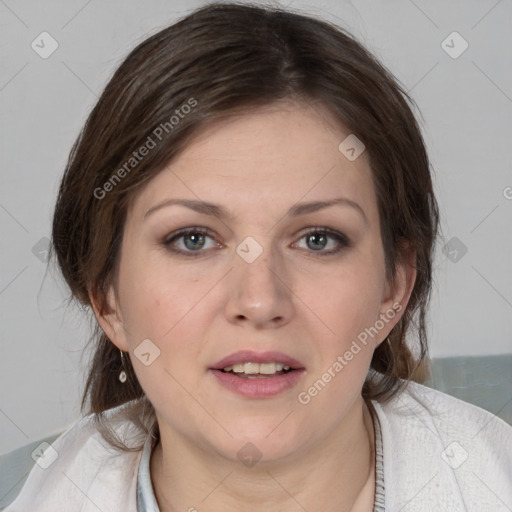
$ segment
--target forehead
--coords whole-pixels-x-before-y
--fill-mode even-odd
[[[211,201],[225,205],[229,211],[238,207],[248,210],[253,206],[260,209],[270,207],[277,212],[278,206],[287,207],[302,200],[307,201],[330,199],[341,195],[359,203],[371,213],[375,201],[371,171],[364,151],[355,161],[350,161],[339,149],[339,145],[350,133],[340,125],[328,109],[320,104],[308,105],[283,102],[210,123],[200,130],[182,152],[145,186],[134,201],[133,210],[138,218],[159,201],[174,197]]]

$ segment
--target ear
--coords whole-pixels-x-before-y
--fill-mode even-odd
[[[416,281],[417,272],[416,267],[416,251],[407,249],[402,252],[402,259],[397,263],[395,277],[392,281],[386,280],[383,296],[379,313],[379,318],[385,323],[385,327],[379,332],[378,339],[374,340],[378,344],[384,341],[393,328],[404,314]]]
[[[93,291],[89,288],[89,296],[92,308],[97,321],[109,340],[121,350],[125,351],[129,351],[129,346],[126,339],[126,330],[123,324],[122,317],[120,313],[119,302],[114,286],[111,283],[104,298],[98,290]]]

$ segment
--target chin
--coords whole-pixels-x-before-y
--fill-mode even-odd
[[[221,446],[219,451],[224,451],[230,459],[236,459],[249,467],[256,462],[262,463],[278,461],[286,458],[292,455],[297,449],[299,443],[289,428],[278,431],[281,427],[276,427],[282,419],[277,420],[270,429],[268,421],[262,422],[260,429],[253,424],[244,429],[240,424],[236,427],[232,426],[226,428],[233,434],[233,438],[224,437],[227,445]]]

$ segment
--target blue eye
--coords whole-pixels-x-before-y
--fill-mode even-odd
[[[314,252],[319,253],[319,255],[328,255],[340,252],[343,248],[350,247],[350,241],[344,234],[336,231],[325,228],[314,228],[301,237],[301,239],[305,238],[309,248]],[[323,250],[329,243],[329,238],[336,242],[334,247],[327,251]],[[311,248],[310,241],[314,247],[316,245],[317,248]]]
[[[181,254],[189,256],[199,256],[206,249],[221,247],[219,243],[214,241],[213,235],[208,229],[200,227],[192,227],[179,230],[173,233],[162,242],[165,247],[170,251],[177,254]],[[300,237],[300,240],[306,239],[307,248],[320,256],[334,254],[351,245],[350,241],[343,233],[326,228],[314,228]],[[329,250],[322,250],[329,245],[330,240],[335,242],[334,247]],[[207,246],[207,239],[211,239],[213,243]],[[182,240],[181,247],[176,242]]]
[[[190,254],[193,253],[199,253],[205,246],[205,242],[206,238],[213,238],[208,234],[210,233],[208,229],[197,227],[192,228],[184,228],[172,234],[170,238],[168,238],[163,242],[166,247],[173,252],[181,254],[185,254],[193,256],[196,256],[200,254]],[[185,250],[181,248],[177,249],[171,246],[175,245],[175,240],[183,239]],[[215,242],[214,246],[220,245]]]

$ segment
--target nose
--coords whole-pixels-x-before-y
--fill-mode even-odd
[[[270,249],[265,248],[260,256],[250,263],[241,258],[238,254],[234,255],[235,260],[233,269],[229,274],[227,286],[228,290],[228,298],[225,309],[226,316],[231,323],[238,324],[247,324],[259,329],[266,328],[276,328],[287,324],[293,318],[295,311],[290,279],[284,268],[282,262],[278,263],[278,258],[270,256]]]

